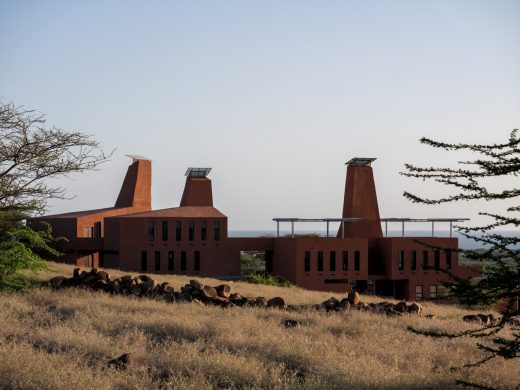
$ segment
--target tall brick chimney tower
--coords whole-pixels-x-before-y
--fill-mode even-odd
[[[119,194],[114,207],[132,207],[137,208],[141,211],[147,211],[151,210],[151,160],[141,156],[133,155],[127,155],[133,159],[133,163],[129,166]]]
[[[346,163],[347,167],[347,172],[344,197],[344,201],[342,218],[360,218],[360,221],[344,222],[344,233],[341,226],[336,237],[363,237],[374,238],[383,237],[382,233],[375,186],[371,164],[376,158],[354,158]]]
[[[212,168],[189,168],[186,172],[186,181],[180,205],[181,207],[188,206],[213,206],[212,187],[211,180],[207,178],[207,176]]]

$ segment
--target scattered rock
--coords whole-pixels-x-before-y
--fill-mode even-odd
[[[206,285],[207,286],[203,286],[203,287],[201,290],[202,297],[208,300],[211,300],[217,298],[218,294],[217,295],[217,290],[213,287]]]
[[[61,287],[62,285],[66,280],[66,278],[62,276],[57,276],[52,278],[51,278],[49,282],[51,286],[52,287],[56,289]]]
[[[327,300],[323,302],[322,303],[322,304],[327,311],[337,310],[336,309],[340,303],[336,298],[332,297]]]
[[[281,325],[285,327],[286,328],[290,328],[299,327],[301,326],[301,322],[297,321],[299,320],[286,319],[281,322]]]
[[[148,364],[146,360],[143,356],[133,353],[126,353],[118,357],[107,362],[107,366],[122,370],[126,370],[127,368],[146,369],[148,368]]]
[[[204,288],[204,284],[197,280],[190,280],[190,285],[195,289],[202,290]]]
[[[350,304],[353,305],[357,305],[360,301],[360,296],[358,292],[357,291],[353,291],[347,295],[347,298]]]
[[[279,297],[275,297],[270,299],[267,301],[267,307],[272,308],[284,308],[285,306],[285,302],[283,298]]]
[[[474,323],[481,324],[482,322],[481,318],[477,315],[467,315],[463,317],[463,321],[468,322]]]
[[[410,315],[411,314],[421,315],[422,311],[422,307],[418,304],[415,302],[414,302],[407,307],[407,311]]]
[[[229,298],[230,296],[231,287],[230,286],[226,284],[223,284],[216,287],[216,288],[218,296],[224,298]]]

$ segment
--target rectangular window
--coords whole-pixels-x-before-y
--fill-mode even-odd
[[[207,223],[206,221],[202,221],[201,224],[201,239],[202,241],[206,241],[207,239]]]
[[[194,240],[195,226],[195,222],[193,221],[189,221],[189,241],[193,241]]]
[[[431,285],[430,288],[429,298],[432,299],[437,299],[437,285]]]
[[[427,270],[429,266],[428,261],[428,252],[429,251],[425,250],[423,252],[423,270]]]
[[[194,254],[194,271],[200,271],[200,251],[195,251]]]
[[[322,272],[323,270],[323,253],[322,251],[318,251],[317,256],[317,270],[318,272]]]
[[[88,254],[90,255],[85,256],[84,261],[84,266],[88,268],[90,268],[94,267],[94,256],[92,254]]]
[[[348,271],[348,251],[343,251],[342,254],[342,270],[344,271]]]
[[[411,270],[414,271],[416,270],[417,266],[417,254],[416,250],[412,250],[411,253]]]
[[[186,271],[187,267],[187,258],[186,251],[182,251],[181,254],[181,271]]]
[[[92,227],[88,227],[84,228],[84,237],[89,238],[93,237],[94,235],[94,228]]]
[[[214,221],[214,240],[219,242],[221,234],[220,233],[221,226],[220,221]]]
[[[310,267],[311,258],[310,251],[305,251],[304,254],[304,271],[306,272],[310,272]]]
[[[154,221],[148,221],[147,223],[148,241],[154,241]]]
[[[161,268],[160,251],[155,251],[155,266],[154,268],[155,272],[160,272]]]
[[[421,285],[416,285],[415,298],[418,302],[419,301],[423,299],[423,286]]]
[[[141,271],[146,272],[147,270],[147,251],[142,251],[141,254]]]
[[[402,250],[401,249],[398,253],[398,268],[399,270],[403,270],[404,268],[404,251]]]
[[[434,268],[435,270],[439,270],[440,268],[440,250],[435,250],[434,255]]]
[[[102,233],[101,222],[95,222],[94,225],[94,236],[98,238],[100,238],[102,237]]]
[[[336,270],[336,253],[335,251],[331,251],[330,253],[329,266],[330,272],[335,272]]]
[[[168,271],[170,272],[174,272],[174,253],[173,251],[169,251],[168,254]]]
[[[360,271],[360,251],[355,251],[354,254],[354,271]]]
[[[451,270],[452,266],[452,251],[451,249],[447,249],[446,252],[446,268],[447,270]]]
[[[162,221],[162,241],[168,241],[168,221]]]
[[[182,222],[180,221],[176,221],[176,241],[181,241],[182,237]]]

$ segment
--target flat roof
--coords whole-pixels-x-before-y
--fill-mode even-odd
[[[467,218],[381,218],[380,221],[383,222],[459,222],[468,221],[471,219]]]
[[[280,222],[350,222],[359,220],[362,218],[352,218],[354,217],[346,218],[294,218],[288,217],[290,218],[273,218],[273,221]]]

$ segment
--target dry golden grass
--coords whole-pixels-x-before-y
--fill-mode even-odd
[[[310,311],[299,313],[253,308],[230,308],[208,307],[195,304],[171,304],[155,300],[123,297],[77,289],[61,290],[57,292],[42,287],[20,294],[0,293],[0,380],[2,388],[45,389],[153,389],[157,388],[202,389],[223,388],[396,389],[426,388],[437,389],[453,388],[456,378],[469,379],[504,389],[515,387],[519,383],[520,373],[518,362],[495,359],[479,368],[450,372],[450,367],[476,360],[484,356],[475,349],[475,340],[468,338],[442,340],[411,334],[406,327],[410,325],[449,331],[459,331],[473,326],[461,321],[461,317],[469,312],[458,308],[424,303],[426,314],[436,314],[439,318],[432,320],[411,316],[391,318],[371,313],[353,312],[349,314]],[[244,295],[272,297],[282,295],[288,303],[318,303],[335,294],[309,291],[296,288],[287,289],[233,282],[231,289]],[[138,352],[148,361],[149,369],[117,370],[106,366],[106,361],[127,352]],[[51,263],[53,271],[39,277],[71,274],[73,267]],[[160,275],[157,279],[171,282],[176,288],[187,282],[189,277]],[[304,326],[292,329],[281,328],[280,322],[286,318],[299,320]],[[218,280],[204,279],[208,284],[217,285]]]

